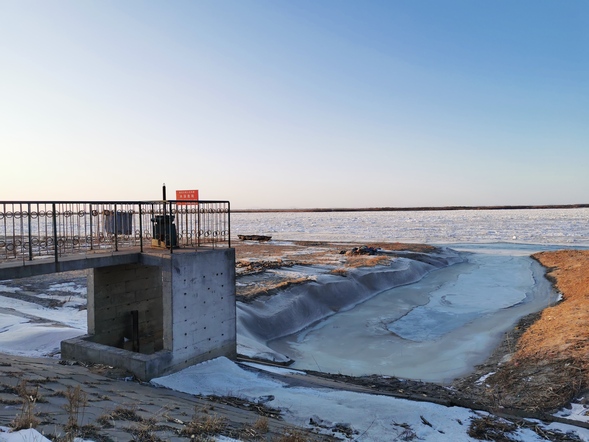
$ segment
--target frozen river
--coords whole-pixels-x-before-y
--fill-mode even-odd
[[[440,382],[447,382],[472,370],[475,365],[484,362],[508,330],[524,315],[541,310],[557,300],[557,295],[544,277],[544,269],[529,256],[536,251],[566,248],[586,248],[589,243],[589,209],[537,209],[533,210],[487,210],[463,211],[237,214],[231,219],[234,232],[272,235],[275,239],[294,240],[351,241],[399,241],[443,245],[464,252],[467,258],[466,262],[434,271],[416,283],[387,290],[350,310],[336,314],[295,334],[271,341],[267,344],[274,350],[295,359],[293,367],[354,375],[377,374]]]
[[[468,254],[466,262],[431,272],[419,282],[387,290],[348,311],[336,314],[299,333],[270,342],[269,347],[296,360],[292,367],[353,375],[379,374],[438,382],[447,382],[470,371],[475,365],[483,362],[506,332],[524,315],[540,310],[557,300],[557,296],[544,276],[543,268],[528,255],[528,250],[510,247],[488,247]]]

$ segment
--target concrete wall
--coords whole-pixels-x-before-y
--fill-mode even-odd
[[[105,364],[126,368],[141,379],[148,380],[218,356],[236,357],[235,249],[212,249],[195,251],[179,251],[172,254],[141,254],[140,263],[95,269],[89,279],[88,296],[88,313],[89,335],[62,342],[62,358]],[[128,337],[131,310],[139,310],[140,332],[140,351],[151,354],[142,354],[122,348],[122,338]]]
[[[133,350],[148,354],[163,349],[163,304],[161,268],[136,264],[130,264],[92,269],[88,278],[88,333],[93,336],[93,341],[105,345]],[[134,339],[132,315],[132,311],[137,311],[138,342]]]
[[[188,254],[171,254],[171,265],[168,271],[162,270],[164,290],[164,348],[171,351],[173,355],[173,364],[179,367],[187,366],[222,355],[234,358],[236,354],[236,316],[235,293],[235,260],[234,249],[221,249]],[[173,295],[168,303],[167,295]]]

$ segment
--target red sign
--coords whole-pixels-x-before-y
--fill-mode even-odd
[[[199,191],[197,190],[176,190],[176,200],[179,201],[185,200],[198,201],[199,197]],[[185,205],[190,203],[182,203],[178,202],[178,204],[183,204]]]

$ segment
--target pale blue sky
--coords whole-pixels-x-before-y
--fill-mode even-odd
[[[199,189],[201,198],[230,200],[233,208],[270,208],[558,204],[589,203],[589,2],[584,0],[468,1],[421,0],[351,1],[346,0],[54,1],[0,0],[0,144],[2,152],[0,200],[126,200],[159,198],[164,181],[171,197],[177,189]]]

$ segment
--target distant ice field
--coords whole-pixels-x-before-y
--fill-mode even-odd
[[[415,211],[381,212],[308,212],[260,213],[232,213],[231,218],[232,235],[245,234],[271,235],[274,240],[358,241],[377,241],[439,244],[470,243],[480,244],[487,243],[541,244],[550,245],[589,246],[589,208],[577,209],[519,209],[497,210]]]

